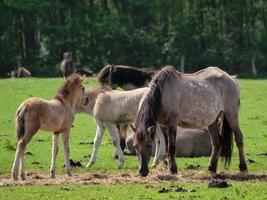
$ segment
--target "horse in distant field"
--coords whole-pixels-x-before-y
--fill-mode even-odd
[[[118,65],[109,65],[111,64],[107,65],[98,73],[97,78],[97,79],[101,85],[107,85],[111,86],[112,89],[117,89],[115,88],[120,87],[126,90],[130,90],[148,86],[148,84],[151,80],[156,71],[151,70],[145,70],[134,67]]]
[[[138,113],[133,126],[131,126],[135,133],[134,143],[139,159],[139,174],[146,177],[149,172],[148,168],[149,150],[154,134],[156,122],[167,128],[169,160],[170,173],[177,173],[177,168],[175,160],[176,138],[177,126],[188,128],[195,128],[199,129],[208,127],[212,146],[212,152],[208,169],[211,173],[216,173],[219,154],[225,158],[225,165],[230,164],[232,151],[232,140],[234,132],[235,140],[239,154],[239,169],[243,172],[247,171],[247,167],[243,150],[243,136],[239,126],[238,115],[238,110],[240,102],[240,89],[238,83],[227,73],[216,67],[209,67],[192,74],[186,74],[178,72],[172,67],[168,66],[161,70],[159,74],[155,76],[151,83],[149,92],[147,92]]]
[[[73,122],[75,115],[74,109],[75,109],[77,102],[86,105],[88,101],[83,88],[82,83],[85,78],[75,74],[67,78],[61,88],[53,99],[48,101],[37,97],[30,98],[24,101],[19,107],[16,113],[16,135],[18,143],[12,170],[12,175],[14,180],[18,180],[18,176],[19,166],[22,180],[26,180],[24,169],[24,154],[26,146],[39,129],[53,132],[53,138],[52,155],[50,173],[51,178],[55,178],[55,163],[58,150],[58,137],[61,132],[62,135],[65,157],[65,163],[68,176],[72,175],[71,174],[69,155],[69,136],[70,128]]]
[[[178,126],[177,128],[176,139],[176,157],[189,157],[210,156],[211,154],[211,144],[209,135],[207,129],[196,129],[182,128]],[[126,125],[126,126],[121,127],[120,133],[122,138],[121,141],[125,141],[123,146],[122,149],[126,147],[128,151],[128,154],[133,155],[137,154],[136,153],[134,146],[134,134],[130,128],[131,127]],[[154,155],[155,151],[155,142],[153,142],[152,147],[152,155]],[[161,131],[165,132],[164,127]],[[166,141],[166,144],[168,144],[168,141]]]
[[[140,104],[142,98],[148,90],[148,87],[129,91],[114,91],[109,88],[103,87],[105,88],[87,89],[86,88],[85,93],[90,101],[87,106],[77,104],[76,111],[86,113],[93,117],[95,122],[97,126],[96,134],[94,140],[93,152],[87,167],[92,167],[96,161],[97,155],[98,150],[105,130],[107,128],[109,132],[110,136],[118,154],[119,164],[118,168],[122,168],[124,164],[125,159],[120,144],[120,137],[117,125],[133,123]],[[162,133],[160,128],[158,127],[156,134],[157,145],[156,152],[157,152],[153,163],[154,166],[158,164],[162,160],[164,160],[165,154],[165,145],[163,133]]]
[[[65,78],[69,76],[75,72],[75,67],[72,57],[72,53],[70,52],[65,52],[63,55],[63,59],[60,65],[60,69],[63,74],[63,78],[64,76]]]
[[[15,70],[12,70],[10,74],[11,77],[16,78],[31,77],[31,72],[25,68],[23,67],[19,67]]]

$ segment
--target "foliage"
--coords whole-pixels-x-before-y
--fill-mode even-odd
[[[182,0],[177,1],[171,0],[162,1],[128,0],[81,0],[77,1],[71,0],[66,1],[58,0],[26,0],[2,0],[0,4],[1,19],[0,24],[0,75],[4,76],[11,70],[15,68],[19,60],[36,75],[43,76],[54,76],[58,74],[58,67],[64,51],[72,51],[75,59],[76,67],[88,66],[96,72],[103,67],[106,63],[121,64],[145,67],[155,66],[156,67],[171,64],[179,68],[181,58],[184,57],[186,72],[194,71],[208,65],[216,65],[221,66],[233,73],[251,73],[251,63],[254,59],[259,73],[266,73],[267,69],[267,48],[266,44],[267,34],[267,2],[263,0],[246,1],[240,0],[229,1]]]

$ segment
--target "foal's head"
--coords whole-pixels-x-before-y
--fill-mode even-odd
[[[155,126],[153,125],[148,128],[146,128],[142,125],[141,125],[136,128],[132,125],[131,124],[131,128],[134,133],[135,133],[134,138],[134,145],[136,152],[137,156],[138,154],[139,164],[139,175],[142,176],[147,176],[149,172],[148,168],[148,164],[149,162],[152,149],[152,143],[154,139],[155,133]]]
[[[76,106],[74,105],[78,102],[83,102],[84,106],[85,105],[88,103],[88,99],[84,91],[85,89],[83,85],[82,84],[85,78],[85,76],[81,76],[77,74],[73,74],[66,79],[63,85],[59,90],[57,96],[56,94],[55,99],[57,99],[62,102],[65,101],[69,102],[72,106]]]

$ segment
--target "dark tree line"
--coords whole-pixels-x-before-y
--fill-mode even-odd
[[[158,67],[168,64],[174,65],[177,69],[189,72],[195,71],[209,65],[218,65],[231,73],[248,74],[264,74],[267,70],[267,1],[261,0],[128,0],[0,0],[0,75],[4,76],[9,71],[15,68],[19,61],[36,75],[45,76],[55,76],[58,72],[58,67],[64,52],[72,51],[76,66],[87,66],[97,72],[107,63],[128,65],[144,67]]]

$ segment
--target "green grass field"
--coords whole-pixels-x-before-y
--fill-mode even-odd
[[[70,199],[187,199],[267,199],[267,182],[257,180],[241,181],[227,180],[232,186],[226,189],[218,189],[208,188],[209,180],[195,181],[193,179],[190,181],[181,182],[177,181],[161,181],[150,183],[134,183],[106,184],[103,180],[103,184],[93,184],[83,185],[79,184],[47,185],[40,185],[36,186],[32,185],[4,186],[0,186],[0,199],[16,199],[14,198],[27,199],[35,198],[42,199],[55,199],[59,198]],[[16,145],[14,125],[15,111],[22,101],[32,96],[36,96],[48,99],[52,98],[58,88],[62,83],[64,79],[45,79],[32,78],[28,79],[0,79],[0,86],[0,182],[10,174],[12,164],[15,152],[13,149]],[[267,174],[267,156],[260,155],[267,152],[267,80],[256,80],[240,79],[241,93],[240,122],[244,137],[246,160],[251,159],[248,163],[249,173],[256,174]],[[78,176],[87,173],[100,173],[102,172],[114,174],[132,173],[137,175],[138,169],[138,162],[136,156],[126,156],[125,169],[117,170],[118,161],[113,159],[114,146],[112,146],[107,131],[101,145],[96,164],[90,169],[84,168],[86,167],[73,169],[73,173]],[[87,156],[92,152],[92,145],[88,144],[84,145],[78,144],[81,142],[92,142],[95,134],[96,127],[91,117],[84,114],[78,114],[75,119],[74,126],[71,130],[70,141],[70,157],[75,160],[81,161],[83,166],[87,165],[88,160]],[[26,151],[34,155],[25,155],[25,168],[26,172],[35,172],[48,175],[49,171],[51,155],[51,133],[39,131],[33,138],[31,142],[27,147]],[[205,157],[199,158],[177,158],[177,162],[179,170],[178,175],[187,173],[186,164],[200,165],[199,171],[205,173],[209,158]],[[229,170],[225,169],[221,163],[219,165],[219,172],[223,171],[228,174],[231,173],[238,173],[238,159],[236,149],[234,146],[232,163]],[[60,140],[60,148],[57,161],[56,175],[65,176],[62,144]],[[175,192],[172,188],[181,186],[189,190],[194,188],[195,192]],[[84,84],[88,87],[96,86],[95,78],[88,78]],[[170,189],[170,192],[164,193],[157,192],[163,188]]]

